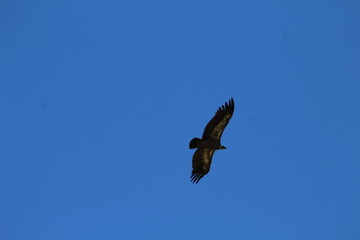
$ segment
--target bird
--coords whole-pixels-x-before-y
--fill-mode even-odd
[[[221,137],[223,132],[225,128],[228,124],[234,112],[235,103],[232,97],[230,100],[220,107],[218,109],[214,116],[208,123],[205,128],[201,139],[196,137],[191,140],[189,144],[189,148],[193,149],[197,148],[193,156],[192,161],[192,172],[190,178],[192,183],[197,183],[209,172],[212,160],[213,155],[216,150],[226,149],[226,147],[221,144]]]

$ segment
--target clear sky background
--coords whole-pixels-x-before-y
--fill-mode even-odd
[[[183,240],[201,239],[340,240],[359,240],[360,234],[360,3],[356,1],[183,1],[5,1],[0,4],[0,239],[8,240],[149,239]],[[235,113],[223,135],[222,142],[228,149],[215,153],[211,170],[197,185],[190,183],[192,151],[188,149],[188,141],[194,137],[200,137],[205,126],[220,105],[232,97],[235,101]]]

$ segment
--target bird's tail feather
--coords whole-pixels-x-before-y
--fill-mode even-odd
[[[197,138],[193,138],[190,142],[189,145],[190,149],[193,149],[198,147],[200,142],[201,142],[201,139]]]

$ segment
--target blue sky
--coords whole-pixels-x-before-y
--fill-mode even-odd
[[[2,195],[0,202],[0,238],[9,240],[28,239],[45,240],[56,239],[249,239],[300,240],[337,239],[358,240],[360,236],[360,67],[360,4],[355,1],[184,1],[3,1],[0,8],[0,184]],[[192,151],[188,149],[189,139],[201,136],[203,129],[218,107],[231,97],[235,98],[235,113],[223,135],[222,143],[229,149],[215,153],[210,173],[196,185],[190,183]]]

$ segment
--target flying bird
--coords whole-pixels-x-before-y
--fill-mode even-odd
[[[226,149],[226,147],[221,145],[220,139],[225,128],[229,122],[234,112],[234,101],[232,97],[231,99],[219,108],[216,113],[214,117],[208,123],[205,128],[201,139],[197,138],[192,139],[189,144],[190,149],[197,148],[193,156],[192,162],[192,166],[193,170],[190,178],[192,183],[196,183],[209,172],[212,159],[215,150]]]

